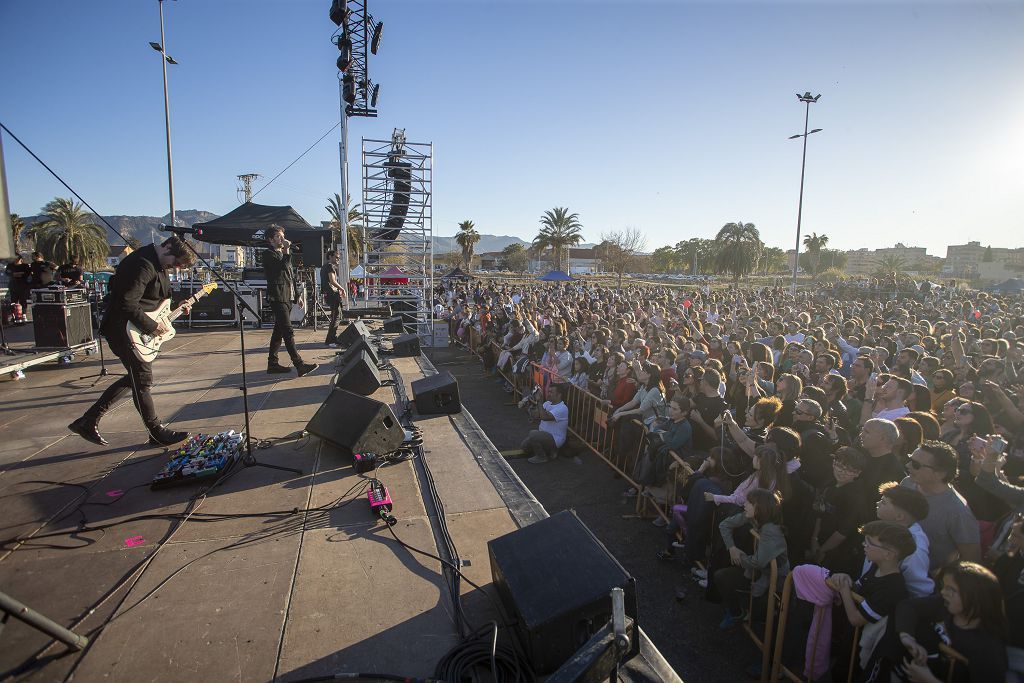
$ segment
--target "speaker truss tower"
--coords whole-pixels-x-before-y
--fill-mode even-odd
[[[363,245],[361,261],[366,271],[367,298],[390,304],[394,313],[403,316],[407,331],[418,333],[423,344],[428,344],[432,334],[433,255],[432,250],[432,143],[408,143],[403,129],[395,129],[391,141],[362,139],[362,183]]]

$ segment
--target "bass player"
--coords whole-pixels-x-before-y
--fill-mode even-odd
[[[95,444],[107,445],[98,428],[101,417],[122,398],[126,392],[131,391],[135,405],[150,435],[150,444],[170,446],[190,437],[188,432],[169,429],[158,418],[150,392],[153,382],[152,363],[140,360],[133,351],[127,332],[127,323],[131,323],[148,335],[159,335],[168,332],[167,323],[155,321],[145,314],[157,310],[163,301],[171,298],[171,287],[166,271],[173,268],[190,268],[195,260],[194,254],[178,235],[173,235],[159,245],[153,244],[142,247],[125,257],[117,267],[110,282],[106,312],[100,330],[112,352],[120,359],[127,371],[126,375],[110,385],[96,402],[84,415],[67,426],[70,431]]]

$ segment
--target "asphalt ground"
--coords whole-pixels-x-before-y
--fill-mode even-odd
[[[512,467],[550,514],[572,508],[637,581],[641,626],[676,672],[688,683],[748,680],[744,668],[758,658],[757,650],[739,626],[723,633],[718,627],[725,609],[704,599],[704,591],[686,575],[680,562],[658,560],[655,554],[665,546],[665,532],[649,521],[635,518],[633,500],[622,496],[627,486],[601,459],[580,445],[575,459],[563,458],[541,465],[529,464],[525,457],[509,458]],[[506,393],[474,355],[461,347],[429,350],[428,355],[439,371],[448,371],[458,380],[461,401],[501,452],[517,450],[532,424],[526,413],[516,408],[514,396]],[[686,599],[676,600],[676,590],[686,587]]]

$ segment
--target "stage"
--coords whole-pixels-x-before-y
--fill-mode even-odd
[[[199,485],[151,491],[147,485],[166,459],[165,450],[146,446],[146,434],[130,398],[102,419],[101,431],[111,444],[97,447],[65,430],[115,377],[78,380],[99,369],[99,356],[80,358],[72,366],[36,366],[23,381],[4,383],[0,400],[0,456],[1,538],[36,536],[12,552],[13,543],[0,550],[0,590],[56,621],[94,639],[84,653],[69,653],[58,643],[44,652],[26,680],[191,680],[288,681],[343,672],[367,672],[429,678],[440,655],[458,642],[450,596],[438,562],[404,549],[369,511],[363,479],[353,471],[350,458],[320,439],[298,436],[331,389],[334,351],[322,345],[324,332],[298,328],[296,338],[305,360],[322,366],[307,377],[265,374],[268,329],[246,332],[252,435],[262,441],[254,453],[259,462],[299,468],[301,475],[258,467],[240,468],[205,497],[195,498]],[[423,431],[424,459],[434,480],[466,577],[485,587],[492,582],[486,542],[547,515],[467,413],[455,416],[414,417]],[[176,428],[207,433],[242,428],[241,360],[237,330],[180,331],[157,362],[154,396],[160,415]],[[436,512],[427,495],[422,464],[409,460],[379,469],[378,476],[390,489],[398,522],[392,529],[402,543],[438,555]],[[50,638],[13,619],[0,636],[0,678],[44,648]],[[657,653],[644,639],[644,662],[635,661],[634,680],[671,679]],[[487,598],[463,582],[467,616],[476,623],[494,618]],[[392,360],[406,386],[434,370],[424,357]],[[37,537],[84,524],[109,528],[66,536]],[[373,397],[388,404],[395,402],[395,390],[385,385]]]

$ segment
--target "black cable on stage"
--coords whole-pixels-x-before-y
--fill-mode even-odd
[[[288,170],[296,163],[332,132],[339,127],[341,122],[340,121],[333,126],[315,142],[280,172],[253,194],[251,198],[255,198],[259,194]]]
[[[115,234],[119,236],[124,243],[128,244],[127,238],[115,228],[53,170],[44,162],[8,128],[0,121],[0,127],[52,175],[80,201]]]

